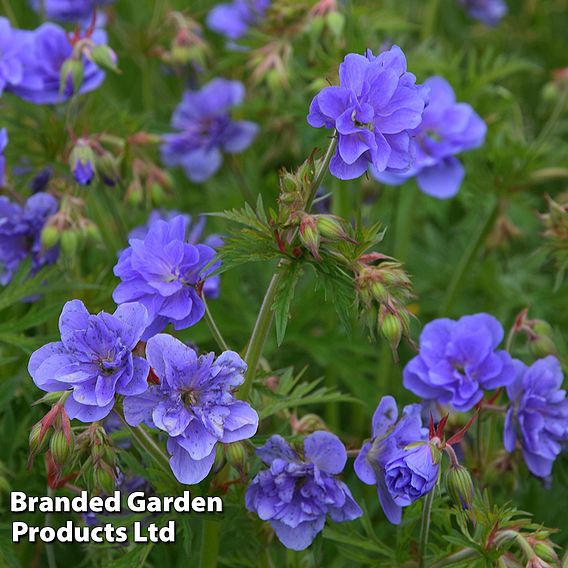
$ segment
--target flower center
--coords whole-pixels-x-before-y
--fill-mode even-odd
[[[199,394],[196,390],[192,389],[188,389],[181,392],[181,400],[185,407],[194,406],[199,403]]]

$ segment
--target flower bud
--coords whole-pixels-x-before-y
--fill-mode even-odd
[[[103,70],[117,73],[121,73],[116,64],[116,55],[112,49],[108,46],[103,44],[100,44],[95,46],[89,51],[88,56],[90,60]]]
[[[128,187],[126,194],[126,200],[129,205],[134,206],[138,206],[143,202],[144,198],[144,191],[139,179],[134,178]]]
[[[460,465],[455,465],[451,464],[446,474],[446,490],[456,506],[463,509],[470,509],[473,503],[474,489],[473,482],[471,476],[466,468]]]
[[[543,541],[544,542],[538,542],[534,545],[533,549],[535,553],[541,559],[547,562],[552,563],[557,565],[559,561],[558,556],[555,551],[551,544]]]
[[[542,336],[538,336],[529,342],[529,347],[531,352],[534,356],[538,358],[542,358],[551,355],[556,355],[557,353],[556,347],[553,341],[548,337]]]
[[[71,437],[71,444],[66,438],[65,434],[61,430],[53,432],[50,442],[50,451],[54,461],[59,466],[63,466],[66,462],[72,453],[73,447],[73,440]]]
[[[317,228],[321,235],[326,238],[332,240],[347,240],[353,242],[347,233],[344,227],[343,220],[338,217],[330,215],[315,215]]]
[[[60,239],[60,232],[55,226],[51,225],[46,225],[41,232],[41,245],[43,250],[47,250],[57,245]]]
[[[229,444],[225,446],[225,451],[227,462],[232,466],[238,471],[242,473],[244,470],[247,460],[247,454],[246,450],[244,446],[241,442],[235,442]]]
[[[330,11],[326,16],[326,23],[329,29],[333,35],[336,39],[341,39],[342,35],[345,24],[345,17],[341,12],[337,11]]]
[[[96,224],[89,222],[84,229],[84,235],[87,241],[91,244],[95,244],[100,242],[102,238],[101,233],[99,228]]]
[[[97,173],[102,181],[107,185],[113,187],[117,184],[120,179],[120,174],[118,161],[115,156],[109,152],[105,151],[103,153],[96,156],[95,164]]]
[[[34,425],[30,431],[29,438],[29,447],[30,453],[34,454],[39,452],[46,447],[49,436],[49,431],[46,432],[42,438],[41,435],[42,426],[41,421]]]
[[[73,93],[77,93],[80,89],[82,85],[84,77],[84,66],[82,60],[73,58],[69,58],[62,65],[60,73],[60,94],[66,93],[69,89]]]
[[[80,247],[82,238],[80,232],[74,229],[69,229],[61,234],[60,245],[61,251],[64,256],[71,259],[75,257],[77,252]]]
[[[403,327],[398,317],[391,313],[388,312],[383,315],[380,325],[381,331],[383,335],[395,349],[398,346],[402,337]]]
[[[89,185],[92,181],[95,175],[95,155],[90,145],[88,140],[83,139],[79,139],[74,146],[69,157],[69,163],[74,179],[81,185]]]
[[[304,215],[300,224],[300,239],[302,243],[311,253],[314,258],[319,261],[321,260],[319,253],[319,248],[321,240],[316,221],[314,216]]]
[[[94,471],[94,480],[95,488],[99,489],[106,494],[110,494],[114,491],[116,483],[116,476],[111,467],[107,464],[103,464],[103,465],[96,467]]]
[[[296,416],[292,415],[290,422],[293,433],[298,434],[309,434],[314,432],[328,429],[328,428],[323,419],[318,415],[312,413],[308,413],[298,420]]]

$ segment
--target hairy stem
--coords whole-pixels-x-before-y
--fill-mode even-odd
[[[435,496],[436,486],[424,498],[421,524],[419,540],[419,568],[425,568],[426,564],[425,563],[426,550],[428,542],[431,519],[432,508]]]
[[[441,315],[448,315],[454,304],[460,289],[489,232],[493,227],[498,210],[499,201],[495,199],[474,235],[472,235],[470,242],[463,254],[456,270],[448,287],[445,298],[442,304],[442,308]]]
[[[283,258],[279,263],[272,277],[264,298],[250,339],[245,354],[245,360],[247,367],[244,384],[239,391],[239,398],[245,400],[249,398],[252,389],[252,385],[261,356],[269,333],[272,326],[273,316],[272,306],[281,281],[285,272],[285,265],[288,261]],[[337,139],[334,132],[323,159],[319,162],[317,171],[315,172],[314,179],[310,187],[306,201],[305,211],[309,212],[318,189],[327,173],[331,159],[336,149]]]

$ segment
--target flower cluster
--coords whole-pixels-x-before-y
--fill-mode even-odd
[[[255,434],[258,426],[258,415],[247,403],[235,399],[231,392],[243,382],[247,364],[235,353],[230,351],[225,352],[216,359],[212,353],[198,357],[194,350],[169,335],[159,334],[149,340],[146,346],[146,357],[159,383],[138,396],[127,396],[124,401],[125,418],[129,424],[135,426],[143,422],[167,432],[169,436],[167,447],[171,456],[170,465],[179,482],[191,484],[199,482],[208,475],[215,459],[215,446],[217,442],[230,443],[249,438]]]
[[[84,422],[92,422],[106,417],[114,406],[115,394],[132,395],[143,393],[147,388],[147,377],[150,369],[147,360],[133,354],[133,350],[139,341],[147,323],[147,313],[145,308],[138,303],[123,304],[112,314],[102,312],[97,315],[90,315],[81,301],[75,299],[65,304],[59,322],[61,341],[49,343],[33,353],[30,359],[28,369],[36,385],[47,392],[56,392],[72,389],[64,404],[69,418],[76,418]]]
[[[452,197],[458,192],[465,174],[464,167],[455,156],[459,153],[479,147],[483,144],[487,128],[483,120],[478,116],[470,105],[456,102],[454,91],[449,83],[441,77],[432,77],[423,83],[429,90],[429,102],[424,111],[422,123],[410,133],[417,141],[415,162],[408,172],[401,174],[387,172],[379,173],[372,167],[372,172],[378,180],[388,184],[397,185],[412,177],[416,177],[417,184],[424,193],[442,199]]]
[[[224,36],[230,40],[237,40],[247,34],[249,28],[259,24],[264,17],[267,10],[271,4],[271,0],[234,0],[229,3],[222,3],[215,6],[209,13],[207,17],[207,26],[212,30]]]
[[[373,416],[372,425],[372,439],[364,445],[354,464],[356,474],[364,483],[377,486],[379,500],[387,518],[393,525],[401,522],[402,508],[409,505],[432,490],[438,480],[439,470],[439,460],[435,459],[431,447],[427,442],[427,430],[422,428],[421,407],[416,404],[404,407],[402,417],[398,420],[398,409],[393,397],[385,396],[381,400]]]
[[[111,3],[115,0],[29,0],[30,5],[36,12],[40,13],[44,11],[47,18],[51,20],[57,20],[65,22],[72,22],[85,21],[89,19],[95,9],[102,5]]]
[[[130,246],[122,252],[113,273],[122,280],[113,293],[113,298],[117,304],[136,301],[144,305],[148,312],[148,328],[143,335],[144,340],[161,331],[170,323],[178,330],[192,326],[202,318],[205,312],[205,307],[200,295],[200,288],[207,275],[216,268],[215,264],[208,267],[215,257],[215,249],[201,244],[193,245],[188,242],[188,228],[187,219],[182,216],[178,216],[167,222],[159,220],[152,224],[143,239],[132,238],[129,242]]]
[[[58,251],[57,246],[47,250],[43,250],[41,242],[41,232],[49,218],[57,212],[58,206],[57,200],[49,194],[40,192],[30,196],[23,207],[18,204],[12,202],[6,197],[0,196],[0,284],[5,285],[9,283],[20,264],[30,254],[32,258],[32,267],[35,272],[46,264],[54,263],[57,259]]]
[[[348,54],[339,68],[340,86],[325,87],[312,101],[307,119],[311,127],[336,129],[338,138],[337,151],[330,164],[330,173],[341,179],[352,179],[362,176],[372,164],[377,172],[405,172],[413,165],[415,151],[415,143],[410,132],[420,125],[427,97],[428,88],[417,85],[415,76],[407,71],[405,55],[399,47],[395,46],[375,57],[369,50],[366,55]]]
[[[265,445],[257,450],[257,454],[269,468],[260,472],[252,481],[246,493],[246,506],[249,510],[258,514],[261,519],[269,521],[279,540],[288,548],[294,550],[302,550],[308,547],[322,530],[328,515],[334,522],[342,522],[352,520],[361,516],[363,512],[354,500],[348,487],[334,476],[342,472],[346,464],[347,456],[344,446],[336,436],[328,432],[318,431],[304,438],[303,458],[279,435],[272,436]]]
[[[519,361],[515,361],[517,374],[515,381],[507,386],[507,393],[511,403],[506,417],[504,441],[506,449],[511,452],[515,449],[517,440],[519,438],[524,459],[531,473],[540,477],[547,477],[551,474],[553,463],[568,440],[568,401],[565,390],[561,390],[563,375],[560,363],[556,357],[549,356],[537,361],[529,367]]]
[[[189,180],[197,183],[205,181],[219,169],[223,160],[222,151],[232,154],[241,152],[249,146],[256,136],[258,131],[257,125],[248,121],[235,121],[231,119],[230,109],[241,104],[245,93],[244,87],[240,82],[221,79],[214,79],[197,91],[187,91],[172,118],[172,127],[179,132],[163,135],[162,160],[168,166],[182,166]]]
[[[505,0],[459,0],[460,4],[466,9],[471,16],[488,26],[496,26],[508,12],[508,9]]]
[[[445,318],[434,320],[425,326],[420,337],[420,353],[405,366],[403,373],[403,384],[408,390],[425,399],[434,400],[442,404],[449,404],[459,411],[471,410],[483,397],[485,391],[508,385],[516,378],[515,367],[511,356],[505,351],[496,349],[503,339],[504,332],[501,324],[492,316],[481,313],[463,317],[456,321]]]

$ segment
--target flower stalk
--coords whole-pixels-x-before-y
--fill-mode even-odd
[[[422,517],[419,540],[419,568],[425,568],[426,564],[425,563],[426,550],[428,542],[431,519],[431,515],[435,494],[435,487],[425,496],[423,504]]]
[[[245,359],[247,366],[245,381],[239,391],[239,398],[246,401],[250,396],[252,385],[256,372],[273,320],[273,313],[272,308],[281,280],[285,273],[284,268],[289,261],[283,259],[279,263],[271,279],[255,323],[251,337],[246,350]],[[326,175],[337,144],[337,138],[334,134],[331,139],[323,159],[322,159],[311,183],[306,202],[305,212],[309,213],[318,189]]]

